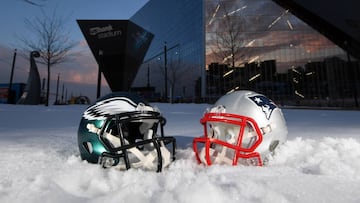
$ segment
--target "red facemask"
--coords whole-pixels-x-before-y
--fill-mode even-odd
[[[204,126],[204,134],[202,137],[194,138],[193,143],[193,148],[197,161],[206,165],[219,164],[237,165],[238,164],[262,166],[263,164],[260,154],[255,151],[262,141],[263,139],[262,132],[255,121],[251,118],[235,114],[215,112],[207,112],[199,122]]]

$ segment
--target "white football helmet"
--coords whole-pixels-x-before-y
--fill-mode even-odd
[[[200,121],[204,128],[204,136],[193,139],[193,148],[197,159],[199,163],[203,163],[207,165],[216,164],[222,164],[237,165],[237,164],[261,166],[267,162],[269,155],[273,153],[276,147],[286,141],[288,131],[287,130],[286,123],[281,110],[278,106],[265,96],[255,92],[242,90],[230,93],[223,96],[216,102],[214,106],[206,111]]]

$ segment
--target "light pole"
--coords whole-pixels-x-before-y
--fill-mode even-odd
[[[99,50],[99,63],[98,72],[97,87],[97,98],[101,97],[100,96],[101,90],[101,68],[104,68],[102,67],[103,63],[103,50]]]
[[[56,96],[55,100],[55,104],[59,104],[58,98],[59,84],[60,77],[60,73],[58,73],[57,81]]]
[[[12,67],[11,72],[9,85],[8,92],[8,99],[7,101],[9,104],[15,102],[13,101],[14,97],[13,99],[12,87],[13,77],[15,65],[16,56],[17,52],[16,48],[14,51],[14,54],[12,63]]]
[[[354,87],[352,87],[354,99],[356,109],[357,108],[359,107],[359,104],[357,96],[356,78],[356,75],[352,66],[352,64],[350,54],[348,48],[349,50],[349,45],[347,41],[344,42],[344,43],[346,47],[347,61],[347,68],[350,73],[351,77],[350,76],[351,85]]]
[[[167,88],[168,90],[167,85],[167,46],[165,41],[164,46],[164,71],[165,79],[164,83],[165,91],[164,90],[165,101],[167,101]]]
[[[147,86],[149,89],[150,85],[150,68],[148,63],[147,72]]]
[[[62,104],[66,103],[64,101],[64,84],[63,82],[62,89],[61,102]]]
[[[164,55],[164,66],[165,64],[164,71],[164,78],[165,76],[164,83],[164,91],[165,89],[164,96],[166,100],[167,98],[167,51],[169,51],[177,47],[179,47],[179,44],[177,44],[173,46],[168,49],[165,41],[164,46],[164,51],[159,53],[156,55],[152,57],[151,57],[142,63],[143,64],[144,64],[156,58],[158,58],[159,61],[160,59],[160,57],[163,53]]]

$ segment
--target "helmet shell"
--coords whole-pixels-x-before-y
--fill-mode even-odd
[[[238,164],[261,166],[266,163],[270,154],[272,154],[277,146],[285,141],[287,137],[287,129],[285,120],[281,110],[276,104],[264,95],[252,91],[242,90],[229,93],[218,99],[214,105],[206,111],[200,122],[204,128],[204,135],[193,139],[193,148],[196,158],[199,163],[203,163],[210,166],[212,163],[237,165]]]
[[[99,137],[99,134],[95,130],[91,131],[88,126],[93,126],[97,129],[102,129],[103,126],[106,120],[110,116],[127,112],[135,111],[137,106],[141,103],[146,106],[150,106],[143,98],[135,94],[127,92],[115,92],[107,95],[99,99],[93,104],[88,107],[84,112],[81,119],[78,130],[77,136],[78,146],[80,153],[81,158],[91,163],[98,163],[99,158],[103,152],[108,152],[109,150]]]
[[[272,146],[275,142],[279,144],[285,142],[287,138],[288,131],[287,130],[286,122],[281,109],[272,101],[264,95],[252,91],[244,90],[240,90],[225,95],[220,98],[216,101],[215,106],[221,105],[225,107],[227,113],[235,114],[244,116],[249,117],[255,120],[257,124],[260,129],[264,129],[269,126],[271,129],[271,131],[263,134],[263,141],[258,147],[256,151],[260,153],[263,158],[272,150]]]

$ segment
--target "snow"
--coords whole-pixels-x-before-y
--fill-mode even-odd
[[[306,202],[348,202],[360,202],[358,192],[360,188],[360,111],[283,109],[289,132],[288,140],[276,153],[266,167],[226,166],[215,165],[208,167],[197,164],[191,147],[192,138],[202,134],[202,127],[198,121],[209,104],[170,104],[154,103],[163,113],[167,119],[165,134],[177,137],[177,160],[161,173],[132,169],[128,171],[104,170],[99,165],[86,163],[80,159],[77,144],[77,129],[83,112],[87,106],[83,105],[53,106],[25,106],[0,104],[0,147],[1,151],[0,166],[0,202],[130,202],[134,203],[154,202],[158,203],[179,202]]]

